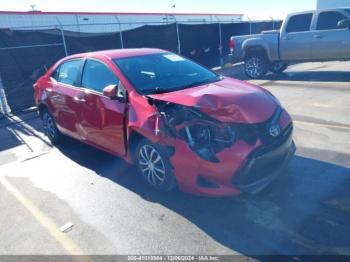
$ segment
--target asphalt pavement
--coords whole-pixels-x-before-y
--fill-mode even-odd
[[[254,259],[261,255],[318,255],[331,254],[350,255],[350,62],[333,62],[329,63],[310,63],[291,66],[284,75],[269,74],[264,79],[251,82],[262,86],[272,92],[292,115],[295,125],[295,137],[297,152],[285,174],[260,194],[217,199],[194,196],[177,191],[165,194],[156,192],[148,187],[134,168],[120,159],[70,139],[58,147],[51,147],[43,133],[41,122],[33,112],[8,119],[0,119],[0,255],[58,254],[213,254],[217,255],[242,254]],[[222,74],[245,80],[240,66],[221,70]],[[66,225],[70,228],[63,232],[59,228]]]

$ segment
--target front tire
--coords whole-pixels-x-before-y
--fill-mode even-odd
[[[175,176],[173,175],[173,171],[170,162],[168,153],[165,148],[158,145],[153,144],[146,140],[142,140],[138,145],[135,150],[134,155],[135,164],[137,165],[140,172],[145,180],[149,185],[157,190],[165,192],[173,190],[177,185]]]
[[[253,79],[257,79],[261,78],[267,73],[268,69],[268,62],[265,56],[261,54],[251,54],[253,55],[248,55],[245,60],[244,67],[245,74],[250,78]]]
[[[278,74],[282,73],[284,71],[288,68],[288,64],[281,62],[276,62],[272,64],[270,68],[271,72]]]
[[[42,113],[42,117],[45,133],[49,139],[52,144],[58,144],[62,139],[62,135],[59,131],[57,127],[54,119],[51,113],[46,109],[44,109]]]

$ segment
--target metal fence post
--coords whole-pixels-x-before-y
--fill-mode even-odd
[[[223,51],[222,53],[223,49],[222,36],[222,25],[219,21],[219,45],[220,61],[220,66],[223,66]]]
[[[249,34],[252,35],[252,21],[248,15],[247,18],[249,22]]]
[[[64,48],[65,56],[68,56],[68,52],[66,43],[65,38],[63,27],[59,19],[58,18],[57,16],[56,19],[59,24],[62,38],[62,40]]]
[[[180,40],[179,29],[178,22],[175,16],[174,15],[170,15],[174,18],[175,22],[176,30],[177,37],[177,40],[178,54],[181,54],[181,44]]]
[[[120,37],[121,47],[123,50],[124,46],[123,41],[123,37],[121,25],[119,18],[117,16],[113,17],[117,20],[119,28],[119,33]]]
[[[178,50],[178,54],[181,54],[181,45],[179,31],[178,23],[177,21],[175,22],[176,26],[177,40]]]
[[[77,14],[75,16],[76,20],[77,28],[80,34],[81,30],[80,27],[79,18]]]
[[[272,29],[275,30],[275,23],[274,18],[270,16],[270,18],[272,22]]]
[[[1,74],[0,76],[0,113],[5,114],[3,115],[7,115],[12,112],[7,102],[6,93],[5,95],[5,90],[2,83]]]
[[[218,22],[219,30],[219,45],[220,61],[220,66],[223,66],[224,62],[223,55],[223,51],[222,34],[222,26],[221,21],[218,16],[215,16]]]
[[[65,39],[64,31],[61,26],[61,30],[60,28],[61,32],[61,34],[64,48],[65,56],[69,56],[68,55],[67,47]]]

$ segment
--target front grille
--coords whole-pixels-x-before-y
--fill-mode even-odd
[[[262,145],[248,156],[245,166],[232,178],[232,183],[237,185],[240,184],[248,184],[260,179],[267,175],[271,174],[279,165],[285,157],[285,153],[279,154],[275,156],[271,157],[271,155],[287,147],[292,143],[293,123],[290,123],[286,128],[282,129],[280,134],[276,137],[271,136],[269,130],[272,125],[278,124],[282,111],[282,110],[279,106],[269,120],[259,124],[247,125],[241,125],[239,129],[239,137],[251,145],[255,145],[258,139],[261,141]]]
[[[232,179],[232,184],[248,184],[260,179],[267,175],[271,174],[275,169],[279,167],[288,152],[289,147],[292,145],[292,135],[293,127],[292,123],[285,128],[280,136],[271,143],[266,145],[263,145],[251,153],[248,157],[246,163],[242,168]],[[283,151],[281,152],[281,148]],[[270,155],[273,154],[273,156]]]
[[[266,121],[262,123],[256,124],[242,124],[238,126],[238,136],[249,144],[251,145],[255,145],[258,138],[262,143],[264,145],[269,145],[275,143],[276,140],[280,139],[280,135],[281,137],[285,131],[286,130],[280,130],[283,132],[277,137],[272,137],[269,132],[269,128],[273,125],[278,123],[281,115],[282,113],[282,108],[278,106],[273,115]]]
[[[264,141],[262,140],[263,145],[258,149],[254,152],[255,157],[256,156],[260,156],[280,146],[287,141],[292,134],[293,130],[293,124],[291,123],[284,129],[283,129],[281,133],[278,137],[274,138],[267,139]]]

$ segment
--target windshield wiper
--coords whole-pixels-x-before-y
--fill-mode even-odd
[[[171,90],[159,87],[155,87],[157,88],[145,90],[141,91],[145,94],[160,94],[165,93],[173,91]]]
[[[187,85],[182,87],[183,88],[188,88],[196,86],[208,84],[222,80],[222,79],[219,75],[217,78],[213,79],[198,81],[193,82]]]

